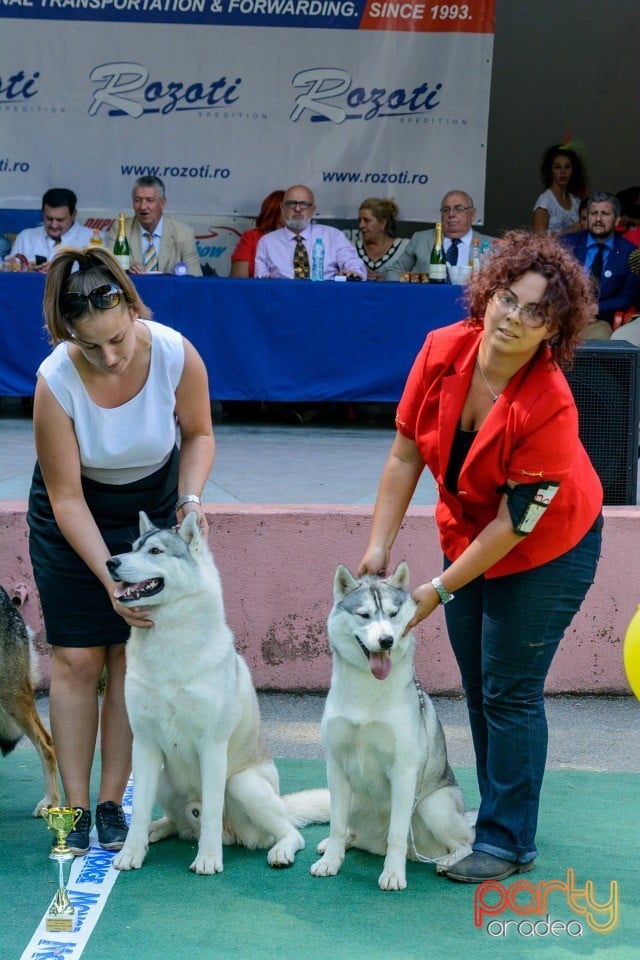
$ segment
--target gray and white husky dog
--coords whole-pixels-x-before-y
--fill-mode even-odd
[[[156,529],[144,513],[140,513],[140,535],[130,552],[111,557],[107,563],[112,578],[118,585],[115,594],[122,603],[152,608],[153,627],[132,629],[126,652],[125,700],[133,734],[133,812],[127,839],[113,865],[121,871],[141,867],[150,843],[172,835],[199,840],[197,854],[189,869],[198,874],[213,874],[223,871],[223,843],[256,848],[270,847],[267,860],[272,867],[290,866],[305,842],[296,827],[328,820],[329,802],[327,790],[307,791],[280,797],[277,770],[261,737],[258,701],[246,663],[236,651],[232,633],[226,622],[219,573],[192,511],[177,529]],[[156,797],[165,814],[160,820],[150,822]]]
[[[465,816],[462,795],[448,762],[443,730],[432,703],[417,682],[414,667],[414,635],[404,632],[417,607],[408,592],[409,570],[404,560],[388,579],[368,575],[356,580],[344,565],[338,567],[334,582],[334,604],[328,619],[328,633],[333,662],[332,678],[322,723],[322,735],[327,754],[327,771],[331,802],[330,836],[317,847],[322,856],[310,870],[317,877],[333,876],[339,871],[347,848],[355,847],[386,857],[378,883],[382,890],[400,890],[406,888],[406,859],[423,860],[446,858],[449,865],[472,851],[473,829]]]

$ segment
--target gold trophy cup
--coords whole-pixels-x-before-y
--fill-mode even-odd
[[[56,842],[52,848],[49,858],[54,864],[58,889],[46,915],[46,929],[51,932],[56,931],[72,932],[74,927],[75,911],[69,900],[66,887],[70,869],[74,856],[66,841],[68,834],[74,829],[82,815],[82,809],[70,807],[49,807],[40,812],[48,827],[56,836]]]

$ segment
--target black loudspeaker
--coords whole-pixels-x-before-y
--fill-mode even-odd
[[[573,368],[565,372],[578,408],[580,437],[601,480],[604,490],[604,505],[631,505],[637,503],[637,492],[640,410],[640,348],[619,340],[608,341],[590,341],[576,350]]]

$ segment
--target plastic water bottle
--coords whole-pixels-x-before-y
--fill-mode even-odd
[[[311,280],[314,281],[324,281],[324,244],[322,238],[317,238],[313,246],[312,255]]]
[[[188,267],[187,263],[183,261],[178,261],[174,266],[173,273],[177,276],[188,276]]]

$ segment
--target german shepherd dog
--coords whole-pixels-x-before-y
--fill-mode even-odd
[[[56,761],[52,738],[43,725],[36,708],[34,697],[34,686],[37,681],[36,657],[31,644],[32,634],[4,589],[0,586],[0,750],[4,756],[12,751],[24,733],[32,742],[39,754],[43,771],[45,795],[32,812],[34,817],[39,816],[42,809],[60,802]]]

